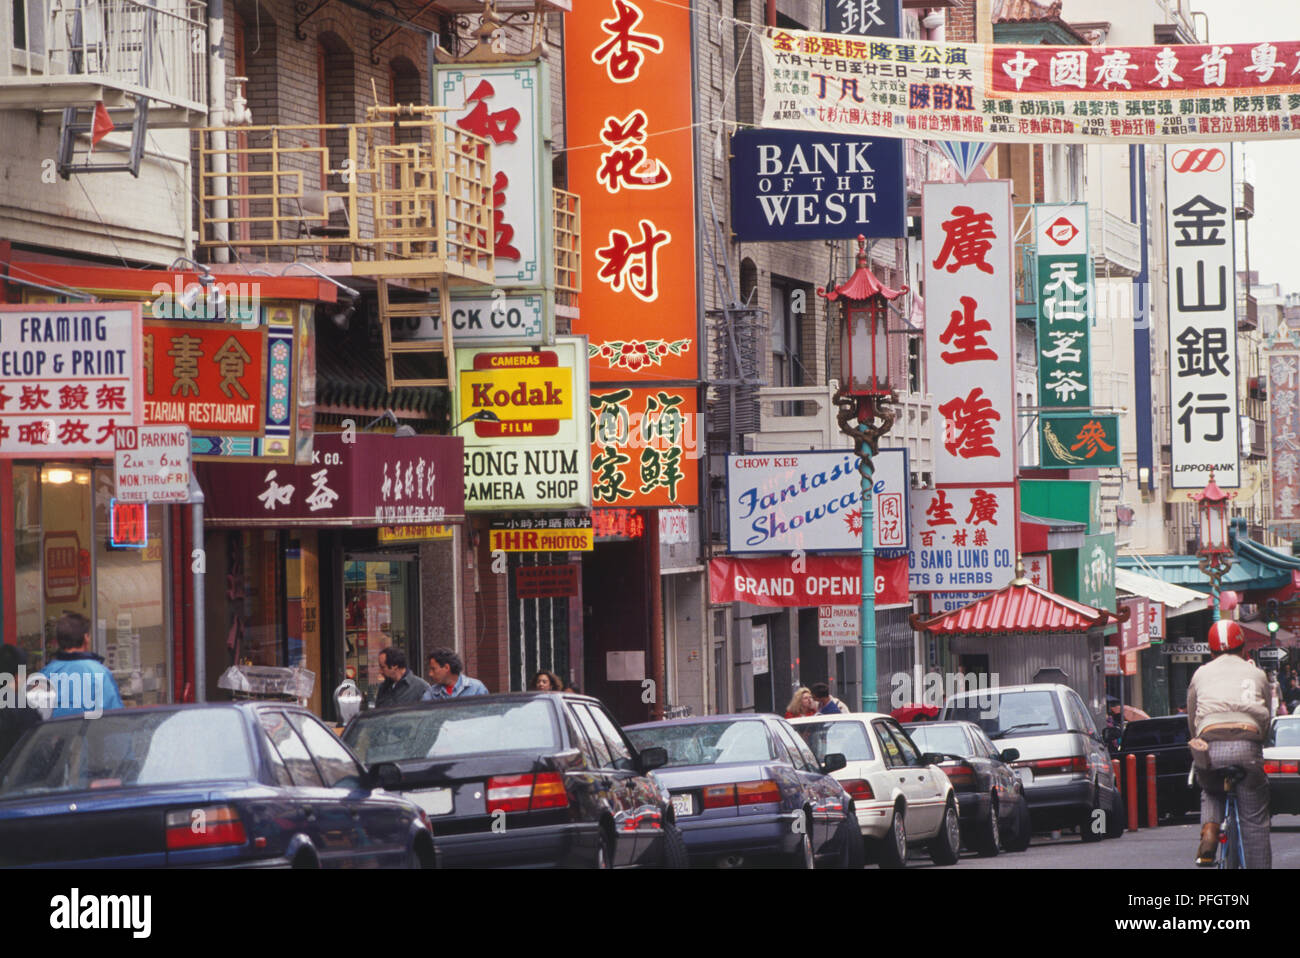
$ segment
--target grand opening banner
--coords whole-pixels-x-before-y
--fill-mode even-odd
[[[1182,142],[1287,138],[1300,135],[1300,42],[1110,47],[983,45],[818,34],[779,28],[766,28],[759,39],[766,67],[762,127],[928,139],[1016,142]]]

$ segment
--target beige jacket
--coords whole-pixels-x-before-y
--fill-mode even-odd
[[[1251,725],[1258,731],[1258,740],[1262,740],[1267,732],[1272,715],[1271,692],[1265,673],[1250,661],[1233,654],[1225,653],[1203,665],[1194,673],[1188,689],[1187,710],[1190,732],[1197,737],[1209,726],[1232,723]]]

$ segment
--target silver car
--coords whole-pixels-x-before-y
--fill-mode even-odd
[[[1077,692],[1064,684],[1034,684],[969,691],[948,697],[940,716],[940,721],[970,721],[979,725],[999,749],[1015,748],[1021,754],[1011,765],[1021,777],[1034,831],[1078,826],[1084,842],[1123,835],[1124,827],[1123,807],[1111,761],[1090,712]]]

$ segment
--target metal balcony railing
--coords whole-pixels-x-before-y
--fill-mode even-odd
[[[265,259],[282,259],[304,247],[319,247],[324,259],[337,250],[353,263],[354,274],[381,277],[446,277],[490,285],[493,281],[492,169],[489,142],[433,117],[439,108],[416,107],[417,118],[399,120],[398,127],[412,138],[394,143],[393,119],[373,119],[360,123],[226,128],[225,149],[213,149],[209,130],[196,130],[200,185],[200,244],[259,250]],[[367,111],[374,116],[411,108],[382,107]],[[213,169],[216,157],[224,156],[226,170]],[[227,215],[217,215],[224,200]]]
[[[130,0],[11,0],[5,15],[0,15],[0,100],[5,106],[50,109],[71,105],[71,92],[60,94],[59,89],[99,85],[200,114],[206,113],[207,49],[206,4],[197,0],[158,0],[157,4]]]
[[[579,196],[557,188],[553,190],[553,233],[555,272],[555,285],[558,296],[571,296],[581,291],[581,221]]]
[[[1136,276],[1141,272],[1141,235],[1139,227],[1126,219],[1102,208],[1089,207],[1090,246],[1094,260],[1094,270],[1101,275],[1108,269],[1113,274]]]

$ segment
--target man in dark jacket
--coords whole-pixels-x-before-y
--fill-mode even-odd
[[[385,679],[377,691],[375,707],[380,708],[418,703],[429,689],[428,684],[416,674],[409,670],[407,657],[402,650],[394,646],[389,646],[379,653],[379,668]]]
[[[7,680],[10,684],[9,696],[0,695],[0,762],[4,759],[25,731],[41,722],[41,716],[37,709],[25,704],[20,697],[26,681],[26,651],[14,645],[0,645],[0,682]]]

